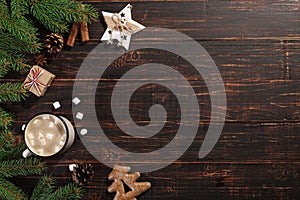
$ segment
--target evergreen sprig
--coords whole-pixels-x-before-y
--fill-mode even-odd
[[[15,55],[12,54],[8,51],[6,51],[0,48],[0,78],[3,78],[10,70],[21,71],[27,71],[30,67],[29,65],[25,63],[25,59],[23,55],[19,54],[15,54]]]
[[[26,53],[34,54],[39,52],[41,47],[41,44],[39,43],[28,43],[13,35],[9,33],[2,32],[2,34],[0,31],[0,49],[4,50],[7,52],[8,52],[13,55],[19,54],[22,55]]]
[[[83,191],[83,189],[77,185],[73,183],[68,184],[64,186],[60,187],[55,191],[53,191],[54,187],[55,182],[56,183],[55,179],[51,176],[44,176],[44,177],[40,179],[40,180],[33,191],[32,195],[29,200],[77,200],[81,198]]]
[[[92,5],[88,4],[81,4],[78,9],[77,12],[78,15],[77,16],[76,22],[83,22],[87,23],[93,21],[97,21],[97,20],[99,16],[98,11]]]
[[[20,18],[25,15],[28,14],[29,14],[29,1],[27,0],[11,0],[11,4],[10,2],[11,8],[11,13],[12,17],[16,18]]]
[[[11,182],[6,180],[7,179],[1,178],[0,179],[0,195],[1,199],[10,200],[22,200],[26,199],[26,194],[19,188]]]
[[[9,102],[19,102],[25,99],[28,95],[28,93],[26,89],[25,90],[22,83],[12,83],[6,82],[8,83],[4,83],[0,84],[0,103]]]
[[[41,24],[52,32],[57,33],[63,33],[67,31],[68,29],[68,22],[60,19],[61,18],[55,17],[55,13],[51,12],[46,12],[47,9],[53,9],[52,7],[46,4],[47,5],[43,5],[43,2],[45,1],[39,1],[42,3],[34,3],[32,6],[32,11],[31,13]],[[70,16],[67,14],[66,15],[65,14],[67,21]],[[46,6],[47,8],[44,7]]]
[[[31,196],[29,200],[40,200],[48,197],[53,191],[53,186],[55,183],[55,181],[53,177],[51,176],[45,176],[41,178],[36,186],[33,191]]]
[[[45,169],[45,164],[40,162],[40,160],[36,158],[29,158],[25,159],[23,158],[19,158],[21,159],[12,160],[8,160],[0,162],[0,177],[10,178],[16,176],[20,176],[20,175],[24,176],[34,174],[38,174],[40,175],[46,168]]]
[[[0,129],[4,129],[5,130],[3,134],[2,132],[3,137],[7,137],[8,135],[4,133],[8,133],[7,129],[12,125],[13,121],[13,114],[12,114],[8,112],[7,112],[1,108],[0,109]]]
[[[8,32],[19,38],[24,41],[30,43],[36,43],[38,42],[37,31],[38,29],[34,27],[32,23],[27,19],[23,16],[21,16],[17,18],[12,17],[9,10],[9,6],[7,5],[5,1],[1,1],[0,4],[0,30],[4,32]]]
[[[11,62],[7,60],[9,59],[11,59],[6,57],[5,59],[5,55],[2,54],[1,56],[2,51],[0,49],[0,57],[2,57],[2,60],[0,60],[0,78],[4,77],[8,72],[10,70],[10,66]]]
[[[69,183],[68,185],[64,186],[63,186],[59,188],[54,192],[49,195],[45,198],[42,200],[63,200],[61,199],[68,200],[77,200],[81,198],[83,191],[83,189],[82,188],[77,186],[77,185],[73,183]]]
[[[98,19],[98,14],[97,10],[93,7],[89,5],[84,5],[80,2],[76,2],[72,0],[55,0],[57,1],[49,0],[42,0],[44,1],[36,0],[32,0],[31,7],[31,13],[42,25],[48,29],[53,32],[60,33],[65,33],[68,29],[69,25],[74,22],[85,22],[94,21]]]
[[[8,135],[7,139],[5,139],[10,141],[9,145],[4,145],[1,140],[0,147],[2,146],[6,147],[5,149],[1,149],[0,152],[0,161],[8,160],[12,160],[16,159],[21,158],[22,153],[26,148],[26,146],[24,145],[20,145],[15,147],[13,146],[14,142],[14,138],[9,135]],[[13,141],[11,141],[10,142],[11,138]],[[10,150],[7,150],[8,149]]]
[[[3,155],[1,155],[2,151],[3,153],[6,152],[10,152],[12,151],[7,151],[8,149],[10,150],[10,148],[14,145],[15,141],[14,137],[13,136],[13,132],[11,130],[7,129],[6,129],[0,133],[0,160],[2,159]],[[12,156],[11,154],[10,156]]]

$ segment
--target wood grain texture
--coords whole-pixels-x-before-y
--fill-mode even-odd
[[[180,120],[180,109],[175,95],[165,88],[152,85],[147,85],[136,91],[132,98],[130,111],[136,123],[142,125],[149,122],[148,110],[150,105],[157,103],[163,104],[169,115],[164,128],[156,137],[145,140],[137,140],[127,135],[119,129],[114,121],[110,108],[111,91],[118,80],[127,70],[150,61],[166,64],[179,71],[189,80],[197,95],[201,113],[200,125],[197,136],[187,152],[171,165],[161,170],[142,174],[141,181],[150,181],[153,187],[138,199],[269,199],[288,200],[299,199],[300,165],[300,112],[299,108],[300,64],[300,28],[299,19],[300,5],[298,1],[280,0],[264,1],[260,0],[240,1],[236,0],[228,1],[217,0],[201,1],[192,0],[184,1],[163,1],[159,0],[143,1],[132,1],[133,7],[133,18],[147,27],[160,27],[172,29],[186,34],[201,44],[211,56],[218,67],[223,79],[227,95],[226,122],[220,139],[210,154],[203,159],[198,159],[198,153],[210,122],[211,111],[210,95],[202,78],[183,58],[163,51],[148,49],[129,52],[113,62],[107,69],[99,83],[96,95],[96,105],[99,122],[108,136],[114,143],[127,150],[138,152],[148,152],[164,146],[175,136]],[[106,27],[101,16],[99,21],[89,25],[90,43],[81,44],[79,36],[73,48],[64,50],[45,67],[57,77],[43,98],[31,96],[23,103],[0,105],[10,111],[15,112],[16,122],[14,127],[18,132],[21,126],[33,115],[42,112],[49,111],[65,116],[72,121],[72,89],[78,69],[86,56],[98,43]],[[61,185],[71,181],[71,176],[67,169],[68,164],[76,162],[93,163],[96,171],[95,179],[86,187],[85,199],[112,199],[113,195],[106,191],[111,182],[106,179],[110,169],[96,160],[85,148],[77,135],[75,143],[67,153],[43,160],[47,162],[49,167],[48,172],[53,174]],[[117,1],[98,1],[89,1],[100,11],[116,12],[123,8],[127,2]],[[20,177],[13,180],[30,193],[38,177],[31,176],[24,178]],[[0,82],[8,81],[17,82],[23,81],[25,75],[12,73]],[[102,148],[107,155],[106,159],[112,161],[119,160],[119,152]],[[55,111],[50,106],[56,99],[62,103],[62,108]],[[139,81],[138,77],[130,77],[124,86],[124,90],[134,82]],[[21,131],[17,136],[19,143],[23,142]],[[164,41],[156,41],[163,44]]]

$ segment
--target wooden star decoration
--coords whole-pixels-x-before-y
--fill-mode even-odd
[[[132,11],[132,7],[129,3],[127,6],[122,9],[119,13],[112,13],[103,11],[102,13],[104,18],[107,25],[107,28],[103,35],[101,39],[101,41],[108,41],[108,44],[112,44],[114,40],[118,40],[118,46],[123,46],[127,51],[129,48],[131,37],[131,35],[136,33],[144,29],[146,27],[133,20],[132,21],[131,9]]]
[[[136,197],[148,190],[151,186],[150,182],[136,182],[136,180],[140,177],[140,173],[139,172],[129,173],[131,167],[127,167],[116,165],[108,177],[109,180],[114,180],[114,181],[108,188],[108,192],[116,192],[116,194],[114,198],[114,200],[136,200]],[[126,192],[124,186],[125,183],[130,189],[130,191]]]

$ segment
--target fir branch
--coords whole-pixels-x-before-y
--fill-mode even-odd
[[[6,129],[10,126],[12,125],[13,121],[13,115],[11,113],[7,112],[1,108],[0,109],[0,128],[5,129]]]
[[[54,192],[50,194],[50,195],[43,199],[44,200],[63,200],[61,199],[68,200],[76,200],[81,199],[82,193],[83,193],[83,189],[80,187],[79,187],[73,183],[70,183],[69,185],[63,186],[59,188]]]
[[[57,1],[49,0],[45,0],[41,1],[37,0],[34,0],[31,7],[31,13],[44,27],[48,29],[52,32],[59,33],[63,33],[67,31],[68,29],[68,25],[72,23],[76,18],[76,10],[79,6],[80,4],[81,3],[68,0],[55,0]]]
[[[0,103],[9,102],[18,102],[24,100],[28,95],[27,90],[23,88],[23,84],[21,83],[11,83],[8,82],[0,84]]]
[[[31,22],[24,17],[17,18],[13,18],[11,17],[9,12],[8,7],[5,2],[0,2],[0,30],[9,32],[22,40],[31,43],[36,43],[38,40],[37,35],[36,37],[37,32],[37,28],[34,27]]]
[[[5,13],[3,14],[8,14],[8,9],[7,4],[5,0],[0,0],[0,14]]]
[[[59,21],[55,18],[54,19],[50,17],[49,16],[46,12],[45,14],[44,12],[39,10],[38,6],[34,6],[36,7],[32,9],[32,15],[46,28],[52,32],[58,33],[62,33],[66,32],[68,28],[67,29],[67,24]]]
[[[99,14],[96,8],[89,4],[81,4],[84,6],[79,6],[78,10],[77,11],[78,15],[76,20],[74,21],[79,22],[83,22],[88,23],[92,21],[97,21],[99,17]]]
[[[65,21],[69,23],[72,23],[76,17],[77,14],[76,11],[80,5],[80,2],[78,2],[71,0],[54,0],[56,1],[51,0],[47,0],[39,1],[39,0],[34,3],[34,6],[38,5],[41,7],[47,8],[49,10],[46,12],[50,14],[48,15],[52,15],[58,19],[62,20],[60,21]]]
[[[24,192],[19,188],[9,181],[5,179],[1,178],[0,179],[0,197],[2,197],[6,200],[21,200],[26,199],[26,196]]]
[[[41,163],[39,159],[35,158],[31,158],[23,159],[25,158],[21,158],[16,160],[4,161],[0,162],[0,177],[4,177],[8,178],[16,176],[24,176],[29,175],[36,174],[40,175],[46,168],[45,167],[45,163]]]
[[[36,186],[33,191],[32,195],[29,200],[39,200],[47,198],[53,191],[53,186],[55,183],[55,181],[53,177],[49,176],[45,176],[41,178]]]
[[[31,10],[31,14],[45,27],[51,31],[51,32],[62,33],[66,32],[69,25],[74,22],[85,22],[96,21],[99,16],[98,11],[92,6],[87,4],[83,6],[81,2],[77,2],[72,0],[55,0],[57,1],[49,0],[45,0],[41,1],[37,0],[32,0]]]
[[[26,148],[26,146],[24,145],[20,145],[15,147],[11,146],[9,150],[3,150],[5,149],[0,150],[0,161],[7,160],[12,160],[16,159],[21,158],[22,153]],[[13,139],[15,138],[13,137],[12,137]],[[0,146],[1,148],[1,144]],[[2,145],[2,142],[1,143]]]
[[[8,71],[12,69],[12,70],[24,72],[29,70],[28,69],[31,67],[29,65],[25,63],[25,59],[22,54],[16,55],[18,54],[14,55],[8,53],[10,52],[0,49],[0,78],[4,77],[7,73]]]
[[[17,55],[15,54],[22,55],[25,53],[28,53],[33,54],[37,53],[40,51],[41,45],[40,43],[29,43],[22,40],[9,33],[0,32],[0,49],[1,49],[8,53],[12,55]]]
[[[15,137],[14,139],[13,132],[10,130],[6,129],[0,133],[0,161],[3,160],[4,156],[3,157],[4,152],[12,152],[10,151],[6,151],[9,150],[12,148],[15,142]],[[9,155],[12,156],[12,154]]]
[[[9,32],[10,33],[26,42],[31,43],[37,43],[38,40],[37,35],[37,28],[34,27],[30,21],[23,17],[19,19],[12,19],[11,17],[7,16],[4,16],[0,17],[0,27],[3,27],[4,30]]]
[[[11,62],[10,62],[4,58],[1,59],[1,58],[0,59],[0,78],[2,78],[7,74],[10,69],[10,66]],[[0,57],[1,57],[1,52],[0,50]]]
[[[25,15],[30,13],[28,11],[29,9],[28,0],[11,0],[10,6],[11,8],[11,13],[12,17],[16,18],[20,18]]]

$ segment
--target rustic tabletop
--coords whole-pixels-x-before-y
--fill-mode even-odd
[[[197,94],[201,115],[198,132],[192,144],[184,154],[172,164],[160,170],[141,174],[140,181],[150,181],[153,187],[139,198],[142,199],[289,199],[299,199],[300,136],[298,91],[300,74],[300,53],[299,49],[300,33],[299,15],[300,5],[298,1],[284,0],[258,1],[260,0],[234,1],[211,0],[207,1],[188,0],[184,1],[162,1],[158,0],[146,1],[131,1],[133,19],[148,27],[158,27],[172,29],[191,37],[204,47],[216,64],[223,79],[227,98],[227,107],[221,108],[226,110],[226,120],[220,139],[213,149],[205,158],[199,159],[198,154],[210,122],[211,110],[210,95],[203,79],[184,58],[162,50],[154,49],[144,49],[128,52],[120,57],[108,67],[104,75],[106,81],[99,81],[95,100],[98,120],[107,136],[117,145],[128,151],[139,152],[149,152],[161,148],[170,142],[175,136],[180,123],[180,107],[176,96],[165,87],[155,84],[148,84],[135,91],[130,101],[130,110],[132,118],[138,125],[145,125],[150,122],[149,113],[150,106],[157,103],[162,104],[168,113],[165,127],[157,135],[145,140],[130,137],[120,130],[116,124],[111,111],[110,100],[114,86],[124,73],[137,66],[148,62],[165,64],[177,70],[187,78]],[[102,15],[99,21],[89,25],[91,41],[83,45],[78,38],[73,48],[66,49],[48,64],[44,67],[57,76],[43,98],[32,96],[21,104],[6,104],[5,108],[15,113],[15,129],[20,130],[21,125],[34,115],[43,112],[52,112],[66,117],[73,122],[72,107],[72,91],[77,72],[88,53],[99,44],[99,40],[106,28]],[[114,194],[108,193],[106,188],[112,183],[106,178],[111,169],[94,158],[85,147],[78,135],[74,144],[69,151],[64,154],[45,159],[49,167],[48,172],[53,174],[60,185],[71,181],[71,176],[67,166],[72,163],[93,163],[95,170],[95,177],[86,188],[84,199],[113,199]],[[119,12],[128,2],[88,1],[100,11]],[[24,178],[15,178],[15,182],[27,191],[32,189],[38,177],[31,176]],[[118,161],[118,153],[111,149],[101,149],[107,152],[107,159]],[[24,75],[16,75],[6,78],[12,81],[23,81]],[[56,111],[51,108],[52,103],[57,100],[61,102],[62,107]],[[134,80],[123,81],[124,91]],[[18,136],[20,142],[24,141],[21,132]],[[157,42],[165,42],[152,38]]]

